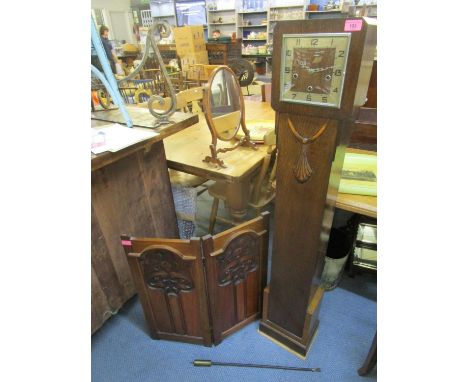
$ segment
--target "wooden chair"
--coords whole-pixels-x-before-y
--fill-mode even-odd
[[[152,338],[186,342],[208,346],[219,344],[223,339],[261,316],[263,290],[266,284],[269,230],[269,213],[264,213],[259,217],[214,236],[209,235],[188,240],[157,238],[139,238],[121,235],[122,242],[149,329]]]
[[[203,108],[202,103],[203,97],[203,93],[204,87],[193,87],[179,92],[177,96],[184,98],[186,104],[183,111],[187,112],[191,111],[192,113],[199,114],[203,113]]]
[[[274,131],[271,131],[264,136],[264,144],[269,146],[263,161],[262,165],[258,173],[251,183],[251,187],[249,195],[249,201],[248,205],[255,210],[258,216],[263,208],[274,199],[275,195],[276,161],[276,135]],[[213,198],[213,202],[210,217],[209,232],[212,234],[217,220],[233,225],[239,224],[233,221],[217,216],[219,204],[219,200],[227,201],[227,186],[225,182],[217,182],[208,187],[208,192]]]
[[[202,113],[203,109],[200,103],[203,98],[203,87],[198,87],[196,88],[191,88],[177,93],[177,109],[186,112],[192,111],[194,113]],[[174,170],[169,169],[170,179],[171,183],[183,187],[197,187],[208,181],[208,179]],[[206,191],[206,188],[200,192],[200,193]]]

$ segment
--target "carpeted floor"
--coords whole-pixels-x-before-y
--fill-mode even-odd
[[[257,332],[258,322],[253,323],[225,340],[218,346],[209,348],[201,346],[165,341],[155,341],[149,337],[141,308],[137,296],[130,300],[117,315],[111,318],[92,338],[92,382],[108,382],[203,381],[281,382],[286,381],[345,381],[376,380],[376,368],[366,377],[359,377],[356,372],[366,357],[376,329],[376,281],[371,275],[361,274],[352,279],[345,275],[338,289],[325,293],[320,314],[321,320],[317,334],[307,359],[303,361],[264,337]],[[195,359],[210,359],[216,361],[274,364],[301,367],[320,367],[322,371],[318,373],[262,369],[249,369],[229,367],[196,368],[190,364]]]
[[[257,332],[258,322],[253,323],[225,340],[220,345],[210,348],[182,343],[152,340],[147,333],[147,329],[142,310],[137,297],[132,299],[92,337],[92,382],[127,382],[188,381],[218,382],[229,381],[256,382],[311,381],[345,381],[376,380],[376,368],[365,378],[358,376],[357,371],[365,359],[376,330],[376,310],[377,290],[375,277],[368,274],[361,274],[352,279],[344,275],[338,288],[325,294],[320,314],[320,323],[316,337],[306,360],[300,359],[272,342]],[[190,363],[195,359],[209,359],[217,361],[283,365],[301,367],[320,367],[322,371],[318,373],[262,369],[250,369],[226,367],[196,368]],[[197,198],[197,226],[196,235],[206,234],[212,199],[207,192]],[[229,213],[220,202],[219,215],[227,217]],[[215,227],[215,233],[227,228],[229,226],[219,223]],[[273,208],[269,208],[272,213],[271,221],[275,220]]]

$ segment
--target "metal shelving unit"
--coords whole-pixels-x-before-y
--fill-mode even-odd
[[[177,22],[175,12],[175,6],[173,0],[168,0],[164,1],[151,1],[150,4],[151,15],[154,20],[165,20],[172,26],[177,26]]]
[[[232,33],[236,32],[237,21],[236,8],[236,0],[207,0],[206,4],[207,12],[208,32],[208,36],[210,39],[213,31],[218,29],[224,35],[228,36],[232,36]],[[212,22],[215,20],[219,20],[220,17],[224,22]]]

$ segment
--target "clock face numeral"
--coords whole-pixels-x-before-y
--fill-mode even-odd
[[[315,33],[313,34],[285,34],[282,38],[281,62],[280,81],[280,101],[338,108],[340,107],[343,86],[345,79],[347,59],[351,33]]]

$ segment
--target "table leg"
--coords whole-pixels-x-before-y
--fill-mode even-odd
[[[227,183],[227,201],[229,208],[230,213],[233,218],[234,222],[239,222],[245,217],[247,213],[247,208],[249,199],[249,177],[239,182]]]

